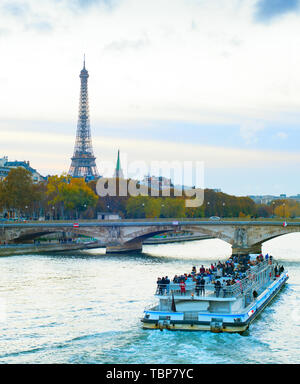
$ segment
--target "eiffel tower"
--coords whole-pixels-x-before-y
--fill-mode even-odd
[[[75,146],[71,164],[68,174],[73,177],[86,178],[84,179],[89,180],[100,177],[96,166],[95,157],[93,152],[90,128],[88,96],[88,80],[89,74],[85,67],[85,56],[84,58],[83,68],[80,73],[81,85],[79,107],[79,113]]]

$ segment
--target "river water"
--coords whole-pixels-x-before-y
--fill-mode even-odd
[[[199,266],[230,257],[230,246],[219,240],[206,240],[181,243],[144,246],[142,254],[106,255],[102,249],[78,253],[66,254],[13,256],[0,258],[1,279],[0,284],[0,363],[89,363],[134,364],[235,363],[300,363],[300,234],[290,234],[264,244],[264,252],[270,252],[289,272],[290,278],[287,285],[255,321],[244,335],[234,334],[215,334],[208,332],[159,331],[143,330],[140,321],[144,307],[154,302],[155,281],[159,276],[190,272],[193,265]]]

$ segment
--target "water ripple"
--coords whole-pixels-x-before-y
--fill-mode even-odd
[[[144,307],[153,301],[155,282],[158,276],[170,276],[190,270],[193,265],[197,266],[227,258],[229,246],[217,240],[158,246],[146,246],[144,254],[106,255],[98,251],[80,252],[67,255],[30,255],[6,258],[0,258],[1,275],[0,295],[7,303],[7,321],[0,323],[0,362],[5,363],[133,363],[171,363],[175,364],[196,363],[299,363],[300,327],[300,260],[298,253],[300,238],[281,239],[279,243],[271,243],[265,249],[278,257],[289,271],[289,283],[256,320],[245,334],[213,334],[208,332],[158,331],[142,330],[140,320]]]

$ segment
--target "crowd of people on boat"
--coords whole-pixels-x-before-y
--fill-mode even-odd
[[[224,262],[212,263],[208,268],[203,265],[197,270],[196,266],[192,266],[192,272],[179,275],[175,275],[171,282],[168,276],[162,277],[158,277],[157,282],[157,292],[159,295],[170,294],[170,285],[173,283],[179,286],[181,296],[186,294],[187,286],[193,284],[196,296],[205,295],[205,288],[206,284],[214,285],[215,295],[219,297],[221,289],[223,290],[223,298],[230,291],[230,287],[238,283],[242,290],[241,281],[246,278],[250,269],[263,262],[270,264],[273,264],[273,257],[266,254],[264,257],[261,253],[255,259],[251,259],[250,256],[238,258],[237,256],[233,256]],[[284,267],[276,265],[273,268],[274,277],[278,277],[284,271]]]

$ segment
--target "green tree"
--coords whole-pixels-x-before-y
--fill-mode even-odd
[[[146,217],[145,210],[145,206],[147,202],[148,197],[142,196],[130,196],[127,201],[126,206],[126,217],[129,218],[137,219],[144,218]]]
[[[157,198],[156,198],[151,197],[147,198],[145,206],[145,217],[148,218],[158,218],[160,217],[161,207],[161,199]]]
[[[167,198],[160,199],[161,207],[161,217],[166,218],[182,218],[186,216],[185,199],[181,198],[169,198],[171,197]]]

